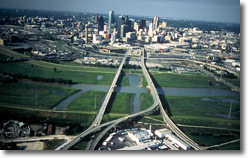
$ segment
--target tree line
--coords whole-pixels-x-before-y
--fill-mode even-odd
[[[13,74],[9,73],[5,73],[5,75],[7,75],[11,76],[15,79],[28,79],[34,81],[44,82],[51,83],[57,82],[58,83],[68,84],[72,84],[75,83],[71,80],[68,80],[60,78],[47,78],[34,76],[24,75],[21,73]]]

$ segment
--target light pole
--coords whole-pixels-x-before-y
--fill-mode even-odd
[[[96,108],[96,101],[97,93],[95,93],[95,110]]]
[[[37,104],[37,87],[36,89],[36,106]]]
[[[231,102],[229,115],[229,120],[231,116],[232,103],[233,102]]]

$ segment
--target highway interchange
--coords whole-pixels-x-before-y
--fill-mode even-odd
[[[128,49],[122,61],[110,87],[103,103],[94,121],[90,127],[86,130],[80,134],[73,140],[56,149],[57,150],[67,150],[78,143],[82,140],[84,139],[84,137],[95,132],[103,127],[108,126],[105,130],[104,129],[98,137],[97,137],[89,148],[90,150],[94,150],[98,143],[101,139],[110,129],[114,127],[118,124],[131,118],[133,118],[144,114],[151,111],[157,107],[158,106],[159,106],[161,114],[166,124],[168,125],[172,132],[173,132],[181,139],[187,143],[193,148],[196,150],[205,150],[203,149],[205,148],[201,147],[189,138],[173,123],[164,110],[156,89],[150,76],[146,68],[145,64],[144,53],[145,55],[144,49],[140,50],[141,52],[141,66],[144,74],[148,83],[149,88],[154,101],[154,103],[147,109],[143,111],[124,117],[102,124],[100,124],[109,100],[114,89],[116,85],[117,80],[120,74],[123,64],[124,64],[127,57],[128,53],[130,50]]]

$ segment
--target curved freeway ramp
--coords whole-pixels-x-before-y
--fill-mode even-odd
[[[152,110],[159,105],[160,109],[162,115],[164,120],[175,134],[181,139],[190,145],[196,150],[204,150],[204,148],[200,146],[188,137],[173,123],[164,110],[161,102],[156,89],[150,76],[145,66],[144,59],[144,49],[142,55],[141,60],[141,64],[143,72],[147,80],[148,84],[148,85],[150,88],[151,93],[153,97],[154,102],[152,106],[149,108],[145,110],[138,113],[133,114],[128,116],[127,117],[116,120],[115,123],[112,124],[103,131],[96,139],[93,143],[90,148],[90,150],[94,150],[98,143],[105,134],[112,128],[123,121],[124,121],[127,119],[141,115],[146,113]]]
[[[129,50],[128,48],[121,63],[118,69],[110,87],[107,93],[103,103],[102,104],[100,109],[97,114],[95,119],[91,126],[86,130],[80,134],[72,141],[66,144],[57,150],[67,150],[76,144],[80,141],[87,135],[95,131],[101,127],[99,126],[103,116],[106,108],[113,92],[114,92],[116,85],[118,79],[121,72],[123,66],[126,60]],[[103,127],[109,124],[107,123],[108,124],[103,124]],[[93,128],[96,127],[97,127],[97,129]]]
[[[105,134],[112,128],[118,124],[130,118],[132,118],[146,113],[152,110],[158,106],[159,104],[161,115],[162,115],[164,120],[173,132],[181,139],[187,143],[193,148],[196,150],[204,150],[204,148],[200,146],[188,137],[173,123],[164,110],[161,102],[156,89],[150,76],[145,66],[144,59],[144,49],[142,55],[141,60],[141,64],[143,72],[147,80],[154,102],[151,107],[143,111],[115,120],[105,123],[100,125],[100,121],[98,124],[95,124],[96,119],[91,127],[77,136],[74,140],[65,145],[62,149],[63,150],[67,150],[71,147],[79,142],[86,136],[94,132],[103,127],[108,126],[96,139],[93,143],[90,148],[90,150],[94,150],[98,143]],[[126,58],[126,54],[124,58]]]

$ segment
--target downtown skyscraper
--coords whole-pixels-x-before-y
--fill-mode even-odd
[[[159,25],[159,17],[154,17],[153,24],[153,30],[157,30],[157,29]]]
[[[109,15],[108,28],[108,33],[111,34],[111,25],[114,24],[115,19],[114,18],[114,11],[109,11]]]

